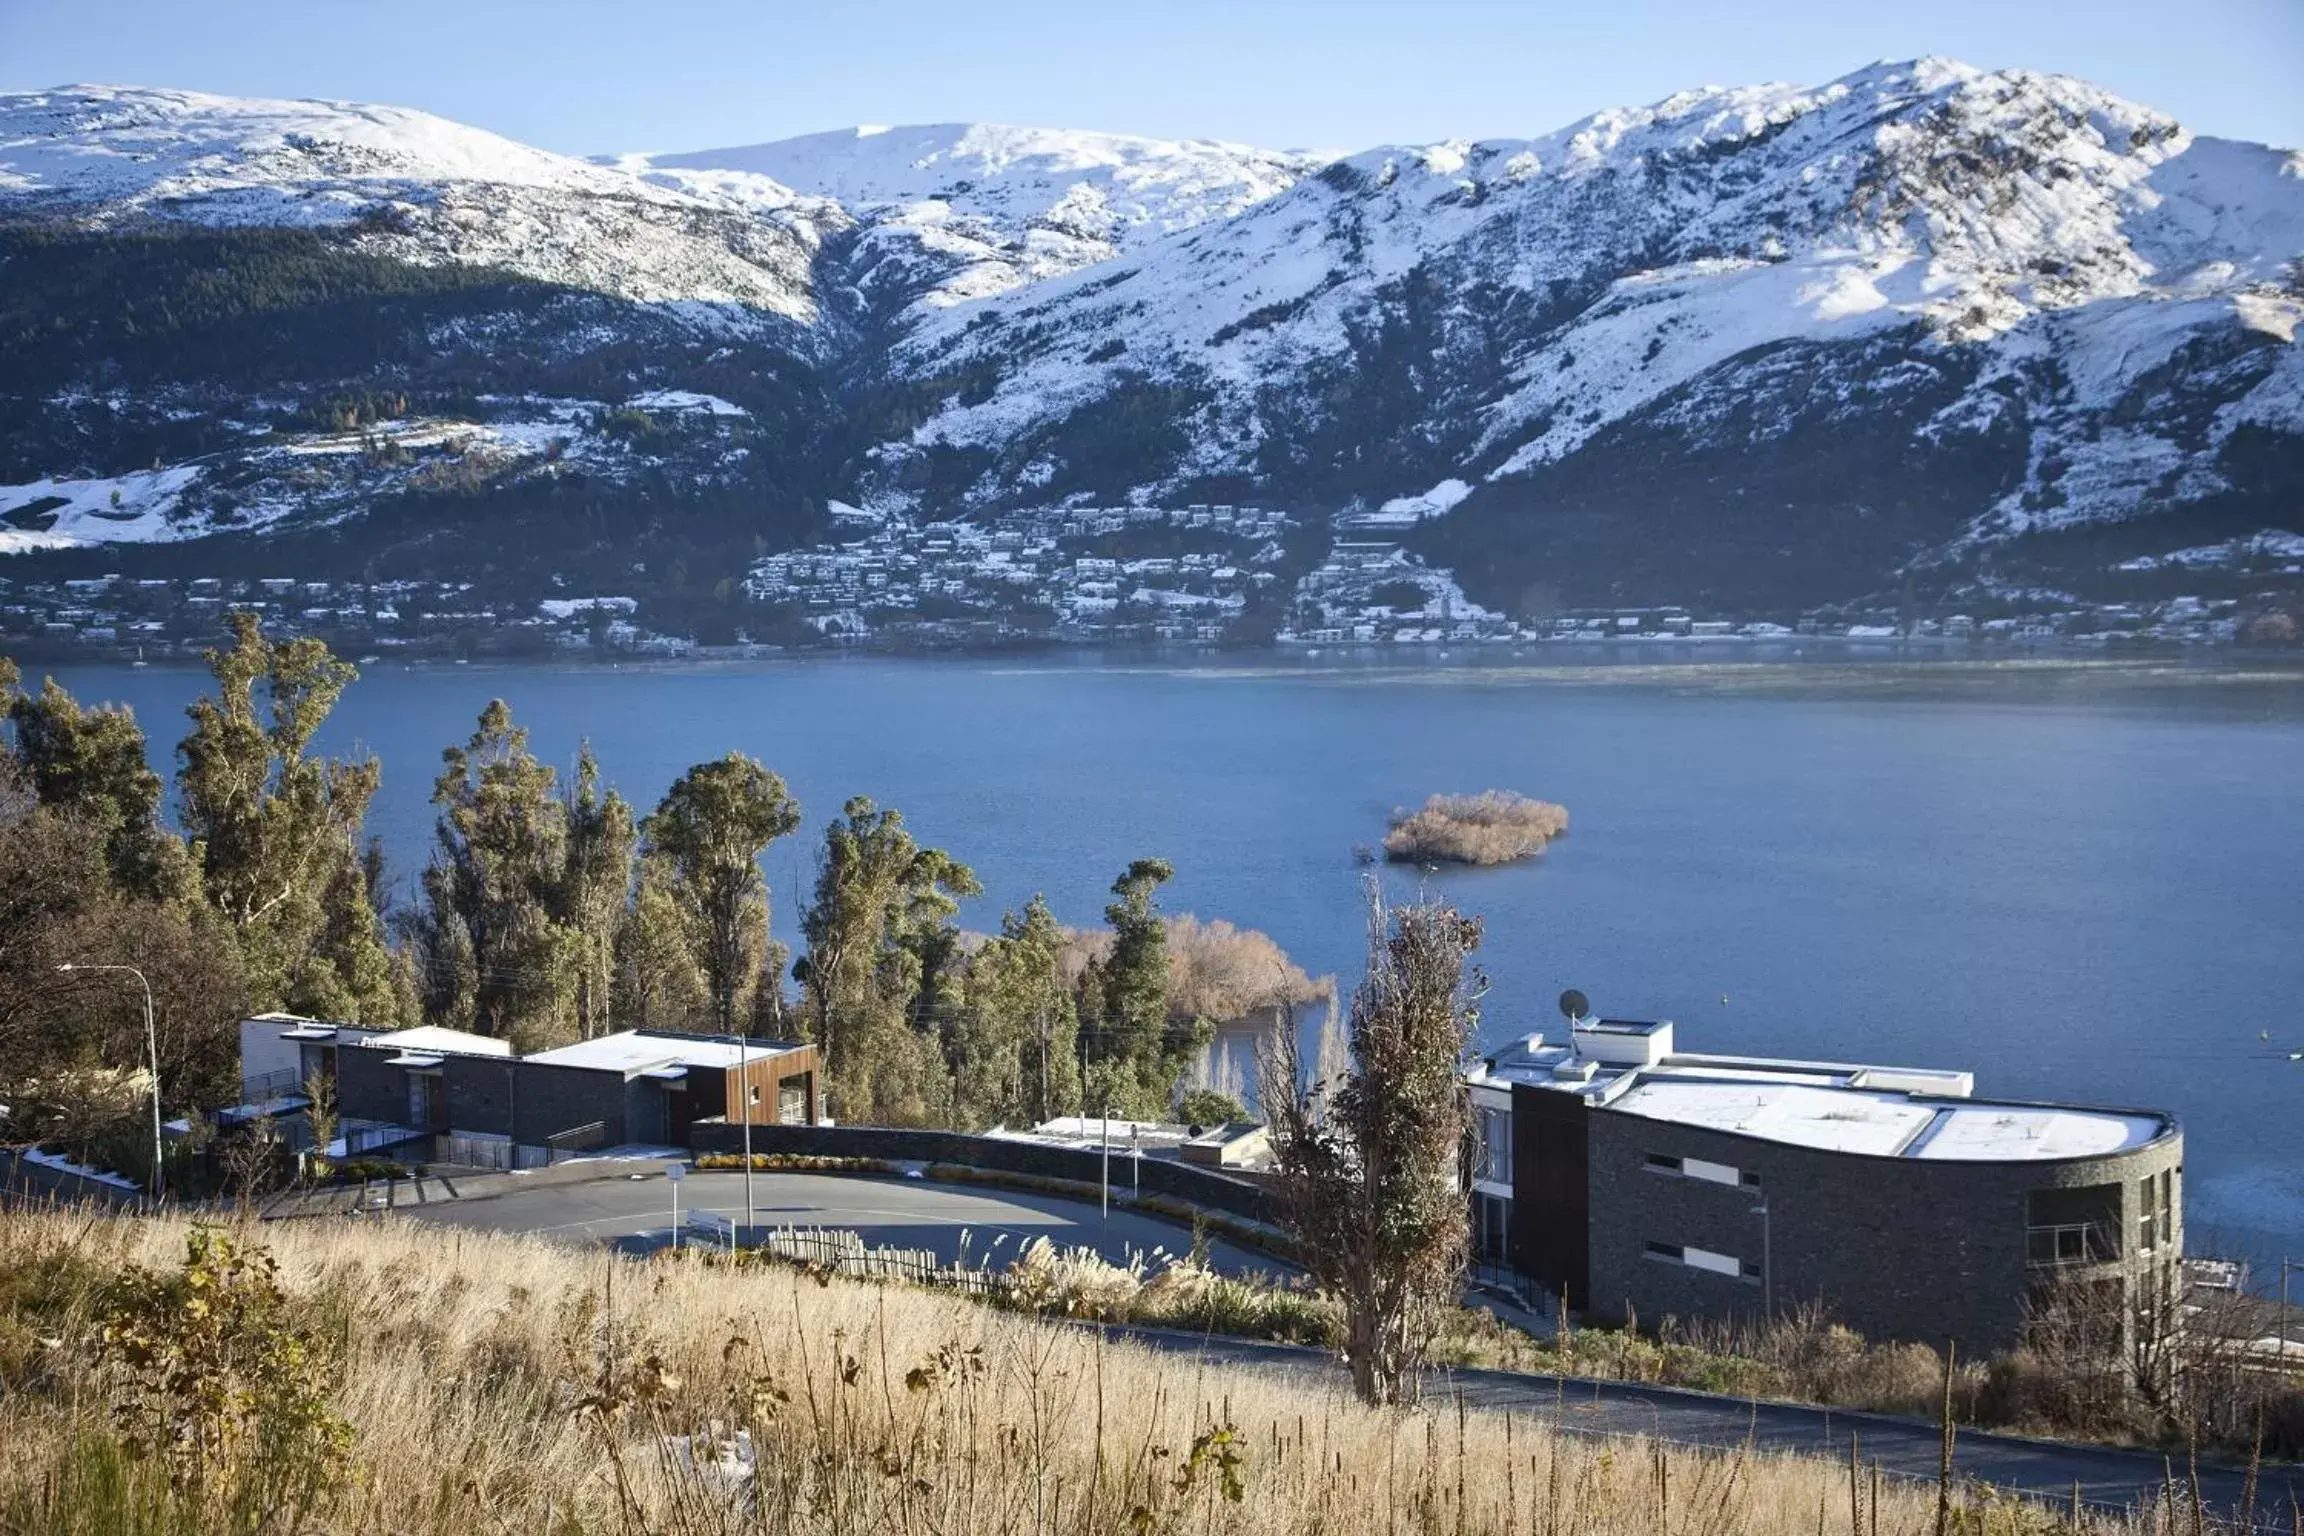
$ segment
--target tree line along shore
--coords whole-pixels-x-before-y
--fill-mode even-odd
[[[491,701],[466,740],[446,746],[433,788],[436,838],[409,900],[395,905],[380,844],[365,828],[384,764],[318,752],[314,739],[357,672],[318,639],[270,640],[255,614],[233,615],[229,643],[205,654],[212,685],[189,708],[172,787],[150,768],[143,725],[124,707],[84,705],[52,680],[34,690],[0,657],[0,1079],[21,1133],[58,1135],[87,1159],[136,1175],[150,1161],[132,1118],[110,1133],[139,1095],[106,1065],[144,1059],[140,1021],[94,964],[133,963],[151,979],[164,1097],[177,1110],[227,1101],[237,1083],[235,1020],[266,1009],[379,1026],[437,1023],[501,1038],[526,1052],[633,1026],[811,1039],[821,1047],[830,1112],[848,1121],[973,1129],[1091,1111],[1135,1118],[1215,1120],[1242,1112],[1237,1074],[1208,1070],[1215,1027],[1332,995],[1260,933],[1160,910],[1168,863],[1141,857],[1117,875],[1100,929],[1068,929],[1036,895],[985,935],[962,931],[954,914],[983,887],[966,861],[918,839],[899,810],[856,796],[824,830],[811,889],[801,893],[799,953],[773,941],[762,852],[802,828],[802,808],[775,771],[734,751],[684,771],[652,809],[625,800],[587,744],[566,777],[534,755],[509,703]]]

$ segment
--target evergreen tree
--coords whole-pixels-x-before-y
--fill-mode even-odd
[[[204,656],[217,688],[188,707],[192,729],[179,745],[181,808],[204,895],[230,925],[243,950],[249,982],[259,1005],[363,1022],[391,1022],[400,1012],[392,964],[372,898],[373,872],[363,864],[362,829],[367,808],[381,781],[378,760],[337,761],[310,753],[311,740],[357,673],[315,638],[275,645],[263,636],[257,615],[238,611],[230,619],[235,643]]]
[[[1009,913],[1003,919],[1002,932],[970,955],[964,972],[964,999],[945,1035],[945,1054],[954,1082],[954,1120],[965,1129],[995,1124],[1034,1124],[1079,1110],[1076,1001],[1063,980],[1061,956],[1065,936],[1042,896],[1036,895],[1021,914]]]
[[[684,1029],[700,1022],[706,1010],[707,988],[699,957],[702,947],[694,915],[681,898],[666,859],[652,856],[641,859],[636,887],[618,925],[615,940],[614,1008],[616,1017],[631,1027]]]
[[[944,964],[957,944],[950,920],[959,900],[981,890],[973,872],[941,850],[917,846],[896,809],[879,809],[869,797],[855,797],[827,831],[813,902],[802,919],[808,952],[794,970],[803,984],[802,1018],[807,1034],[823,1048],[826,1083],[837,1113],[847,1119],[894,1124],[934,1123],[948,1114],[950,1090],[929,1010],[943,983],[931,985],[927,966]]]
[[[509,1040],[528,1050],[565,1040],[582,946],[578,935],[554,915],[567,867],[567,809],[555,793],[555,773],[527,750],[527,732],[514,724],[508,707],[500,698],[488,704],[467,744],[446,749],[432,800],[439,807],[434,858],[422,877],[426,906],[411,926],[427,1016]]]
[[[1146,1119],[1163,1119],[1170,1111],[1181,1079],[1215,1034],[1211,1021],[1197,1018],[1171,1019],[1169,1004],[1170,969],[1166,927],[1155,901],[1157,888],[1173,877],[1172,867],[1162,859],[1134,860],[1111,888],[1115,899],[1105,911],[1114,936],[1109,954],[1083,974],[1079,1012],[1084,1039],[1084,1095],[1086,1107]]]
[[[580,1038],[592,1038],[611,1029],[616,937],[632,886],[633,863],[638,836],[631,806],[614,789],[601,792],[597,760],[588,742],[580,749],[575,778],[565,798],[563,813],[567,829],[565,861],[556,899],[557,917],[573,934],[577,946],[575,1000],[576,1028]]]
[[[758,860],[768,844],[798,827],[801,810],[778,776],[744,754],[730,753],[724,758],[694,766],[677,780],[642,827],[650,852],[662,859],[683,902],[694,916],[713,1030],[733,1034],[748,1025],[768,935],[770,894]]]
[[[14,756],[31,791],[43,807],[82,818],[100,830],[110,884],[125,893],[152,898],[181,895],[187,882],[181,846],[159,826],[157,818],[164,783],[149,765],[145,737],[128,708],[114,705],[84,710],[68,691],[49,678],[36,696],[17,691],[18,674],[12,661],[0,683],[6,718],[14,727]]]

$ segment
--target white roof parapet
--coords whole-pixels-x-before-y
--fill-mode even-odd
[[[511,1043],[506,1040],[441,1026],[424,1025],[372,1036],[357,1043],[369,1048],[428,1054],[505,1057],[512,1056]]]
[[[1829,1151],[1940,1161],[2033,1161],[2111,1155],[2148,1145],[2173,1127],[2167,1116],[2087,1107],[1973,1101],[1974,1074],[1964,1071],[1776,1058],[1672,1052],[1668,1024],[1646,1026],[1605,1021],[1572,1028],[1568,1044],[1547,1045],[1539,1032],[1512,1041],[1466,1073],[1469,1082],[1490,1089],[1517,1085],[1573,1095],[1592,1105],[1659,1120]]]

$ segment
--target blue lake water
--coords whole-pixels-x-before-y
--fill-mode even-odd
[[[962,917],[979,929],[1042,890],[1066,922],[1096,922],[1106,886],[1131,857],[1158,854],[1177,866],[1166,905],[1267,930],[1308,970],[1352,976],[1364,942],[1356,846],[1377,841],[1390,810],[1436,791],[1507,787],[1567,804],[1574,829],[1538,862],[1431,876],[1431,887],[1487,920],[1485,1038],[1559,1026],[1553,998],[1576,985],[1607,1014],[1677,1019],[1683,1048],[1972,1068],[1981,1093],[2166,1107],[2185,1119],[2194,1247],[2304,1253],[2304,1061],[2304,909],[2304,677],[2203,667],[1365,665],[1273,660],[1184,665],[1059,658],[1027,661],[861,660],[627,670],[376,666],[347,696],[322,745],[373,749],[387,766],[374,818],[405,888],[427,850],[437,758],[494,695],[508,697],[541,755],[565,766],[589,736],[612,779],[644,809],[687,764],[739,748],[782,772],[808,810],[808,830],[767,855],[779,929],[788,938],[823,822],[858,792],[901,808],[917,833],[973,864],[988,890]],[[59,668],[82,699],[130,702],[167,753],[203,674],[172,669]]]

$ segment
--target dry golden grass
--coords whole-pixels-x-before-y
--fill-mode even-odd
[[[1762,1455],[1707,1455],[1622,1441],[1604,1449],[1451,1403],[1385,1414],[1340,1396],[1338,1376],[1217,1367],[927,1292],[823,1282],[794,1271],[625,1261],[520,1238],[309,1221],[260,1228],[300,1319],[342,1350],[334,1404],[357,1431],[348,1478],[308,1529],[410,1533],[657,1531],[1040,1533],[1228,1532],[1372,1536],[1372,1532],[1795,1533],[1849,1531],[1851,1487],[1845,1466]],[[0,1212],[0,1529],[61,1533],[206,1529],[151,1513],[153,1478],[105,1459],[108,1377],[92,1342],[107,1276],[178,1265],[188,1229],[182,1222]],[[1937,1529],[1932,1490],[1862,1480],[1856,1490],[1865,1530],[1900,1536]],[[667,1434],[730,1438],[750,1433],[759,1471],[748,1496],[665,1451]],[[2042,1512],[1999,1506],[1988,1528],[2011,1533],[2065,1528]],[[2091,1522],[2088,1530],[2140,1532],[2143,1526]]]
[[[1396,812],[1382,844],[1388,859],[1398,862],[1446,862],[1485,866],[1507,863],[1536,854],[1568,828],[1569,817],[1565,807],[1507,791],[1489,790],[1474,795],[1433,795],[1418,810]]]

